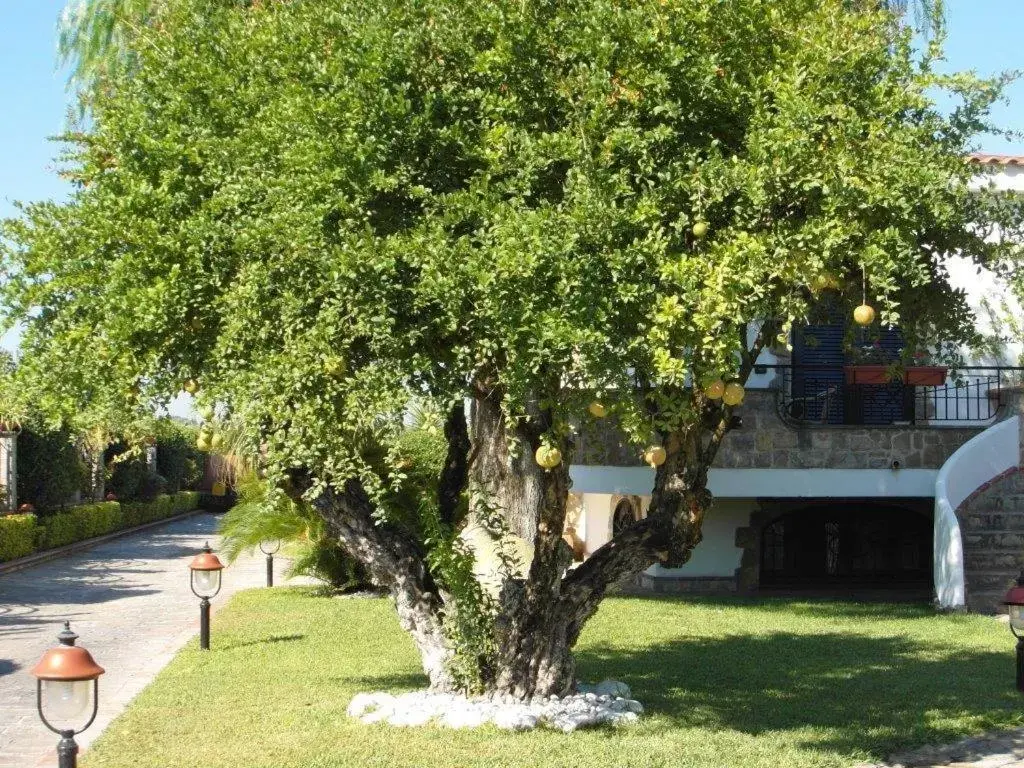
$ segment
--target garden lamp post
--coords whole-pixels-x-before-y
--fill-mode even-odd
[[[65,622],[63,631],[58,635],[59,645],[46,651],[31,673],[37,680],[37,708],[42,722],[52,731],[61,737],[57,747],[58,768],[76,768],[78,747],[73,737],[86,730],[95,719],[98,707],[98,677],[106,671],[97,664],[87,649],[75,645],[78,635],[71,631],[69,622]],[[78,727],[90,709],[86,723]]]
[[[281,546],[281,539],[275,539],[271,541],[261,541],[259,546],[261,551],[266,555],[266,583],[267,587],[273,587],[273,555],[278,552]]]
[[[200,649],[209,650],[210,622],[210,599],[220,591],[222,571],[224,567],[219,559],[212,551],[207,542],[200,554],[196,555],[189,565],[191,589],[196,596],[201,598],[200,611]]]
[[[1016,688],[1024,694],[1024,571],[1022,571],[1015,585],[1005,594],[1004,603],[1008,609],[1010,628],[1017,640],[1016,651]]]

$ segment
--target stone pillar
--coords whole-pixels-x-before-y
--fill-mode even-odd
[[[15,511],[17,504],[17,434],[4,432],[0,434],[0,512]]]
[[[157,448],[155,444],[153,445],[148,445],[145,450],[146,464],[147,469],[150,474],[157,474]]]

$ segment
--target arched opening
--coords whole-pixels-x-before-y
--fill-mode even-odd
[[[925,598],[930,595],[932,575],[932,522],[929,516],[912,508],[883,503],[865,501],[847,503],[805,506],[786,513],[767,523],[761,532],[760,585],[768,589],[837,591],[864,590],[901,591]]]
[[[630,498],[622,498],[616,505],[612,519],[612,536],[615,537],[635,522],[638,518],[637,510],[636,506]]]

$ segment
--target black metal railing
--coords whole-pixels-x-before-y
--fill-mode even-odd
[[[780,416],[787,422],[803,425],[877,425],[980,424],[992,421],[999,415],[1003,389],[1024,383],[1024,368],[1003,366],[967,366],[945,369],[945,383],[916,383],[935,381],[935,375],[922,377],[922,369],[904,369],[834,365],[763,365],[755,367],[754,374],[777,392]]]

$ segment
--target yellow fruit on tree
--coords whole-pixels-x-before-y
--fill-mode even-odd
[[[333,377],[343,376],[346,372],[347,366],[344,359],[340,357],[334,356],[325,360],[323,368],[326,374]]]
[[[874,322],[875,316],[875,310],[870,305],[862,304],[855,308],[853,314],[854,319],[857,324],[863,326],[867,326]]]
[[[665,461],[667,455],[665,449],[661,446],[650,446],[644,451],[643,458],[646,463],[652,467],[656,467],[662,465]]]
[[[607,410],[603,404],[597,401],[593,401],[588,408],[590,414],[596,418],[602,418],[606,416]]]
[[[546,469],[550,469],[557,466],[561,463],[561,451],[556,447],[542,445],[535,451],[535,459],[538,465]]]
[[[197,449],[201,452],[209,452],[211,448],[211,443],[208,438],[201,434],[197,442]]]
[[[698,221],[693,225],[692,230],[694,236],[698,239],[705,237],[708,231],[708,224],[704,221]]]
[[[219,433],[214,433],[212,437],[209,442],[210,445],[213,450],[218,450],[223,447],[224,443],[224,438],[222,434],[218,432]]]
[[[706,396],[710,399],[714,400],[722,397],[726,389],[725,383],[720,379],[714,379],[705,384],[704,390]]]
[[[725,386],[722,398],[724,403],[729,406],[734,406],[739,404],[743,401],[745,394],[744,387],[737,382],[731,382]]]
[[[194,379],[190,378],[185,381],[183,385],[184,391],[190,394],[194,394],[199,391],[199,386],[198,382]]]

